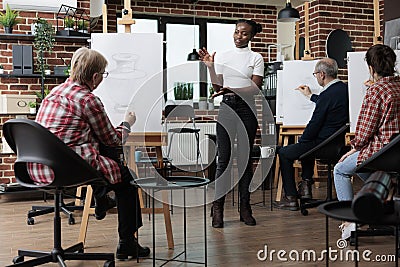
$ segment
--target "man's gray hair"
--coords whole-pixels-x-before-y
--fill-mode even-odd
[[[337,78],[338,71],[338,67],[337,63],[334,59],[328,58],[324,58],[320,60],[316,63],[315,70],[317,72],[323,72],[328,76],[333,78]]]

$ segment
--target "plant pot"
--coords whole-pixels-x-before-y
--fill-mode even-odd
[[[33,107],[32,109],[32,107],[29,109],[31,115],[32,114],[36,114],[36,107]]]
[[[14,27],[4,27],[4,30],[6,34],[12,34],[13,28]]]
[[[4,69],[0,69],[0,74],[4,74]]]
[[[50,75],[51,74],[51,70],[47,69],[44,71],[45,75]]]
[[[213,101],[211,102],[212,101],[208,102],[208,110],[214,110],[215,106],[214,108],[214,102]]]

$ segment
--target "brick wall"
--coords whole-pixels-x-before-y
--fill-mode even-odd
[[[267,45],[276,42],[276,21],[277,9],[273,6],[199,1],[194,12],[192,6],[188,0],[143,0],[141,1],[132,1],[132,8],[134,13],[143,14],[177,16],[187,16],[192,17],[195,11],[195,17],[232,19],[245,18],[254,20],[262,24],[263,32],[257,35],[252,45],[253,50],[261,53],[267,60]],[[373,0],[340,1],[320,0],[310,2],[310,24],[311,50],[315,58],[325,56],[325,41],[330,31],[339,28],[348,32],[356,51],[366,50],[372,44],[373,28]],[[40,90],[39,79],[17,78],[0,78],[0,93],[7,93],[33,94],[35,90]],[[77,48],[83,45],[82,43],[69,43],[57,42],[51,55],[47,55],[49,65],[52,70],[55,65],[63,65],[61,58],[68,59]],[[17,26],[13,33],[29,34],[30,30],[30,25],[36,17],[46,18],[51,24],[56,25],[56,14],[40,12],[19,12],[23,22]],[[1,41],[0,46],[0,63],[4,65],[6,73],[12,71],[12,57],[11,52],[12,44],[31,44],[31,41]],[[123,9],[123,0],[108,0],[108,32],[116,32],[116,14]],[[0,183],[12,181],[13,174],[11,165],[14,159],[11,155],[0,155],[1,166],[0,171]],[[85,8],[88,13],[90,0],[78,0],[78,7]],[[63,81],[59,79],[50,79],[46,81],[50,88]],[[216,115],[215,111],[205,114],[202,110],[199,114],[215,119]],[[94,32],[102,31],[102,23],[101,18]],[[304,34],[304,18],[301,19],[300,32]],[[303,6],[299,6],[300,14],[304,15]],[[1,124],[11,117],[3,117]],[[3,1],[0,0],[0,8],[3,8]],[[381,13],[383,13],[383,0],[381,6]],[[1,34],[4,29],[0,29]],[[343,70],[343,75],[347,74]]]

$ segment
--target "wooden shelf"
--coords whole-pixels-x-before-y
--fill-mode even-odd
[[[0,74],[0,77],[5,78],[41,78],[41,75],[39,74],[15,74],[9,73],[11,74]],[[50,75],[45,75],[45,78],[67,78],[70,76],[64,75],[58,75],[52,74]]]
[[[34,41],[34,35],[28,34],[0,34],[0,40],[5,41]],[[55,41],[58,42],[63,42],[74,43],[72,42],[86,43],[90,38],[91,37],[73,36],[59,36],[55,35]]]

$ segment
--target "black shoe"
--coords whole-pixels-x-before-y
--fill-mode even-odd
[[[256,221],[254,217],[252,216],[252,212],[250,204],[247,202],[248,203],[241,202],[240,205],[240,221],[244,222],[247,225],[251,226],[255,226],[256,225]]]
[[[279,202],[274,202],[273,205],[275,208],[287,210],[293,211],[297,211],[299,210],[299,206],[298,201],[296,196],[286,196]]]
[[[302,180],[298,185],[298,193],[301,199],[312,199],[312,186],[313,182],[309,180]]]
[[[121,239],[119,242],[116,253],[116,258],[120,260],[124,260],[130,258],[128,257],[137,258],[145,257],[149,256],[150,252],[150,248],[148,247],[143,247],[139,245],[136,238],[132,238],[134,239],[125,240]]]
[[[97,220],[101,220],[105,218],[106,214],[106,212],[110,209],[115,207],[116,205],[116,200],[107,195],[106,195],[100,198],[95,198],[95,217]]]
[[[223,217],[224,207],[224,203],[222,202],[214,201],[212,207],[211,207],[212,225],[213,228],[223,228],[224,226]]]

